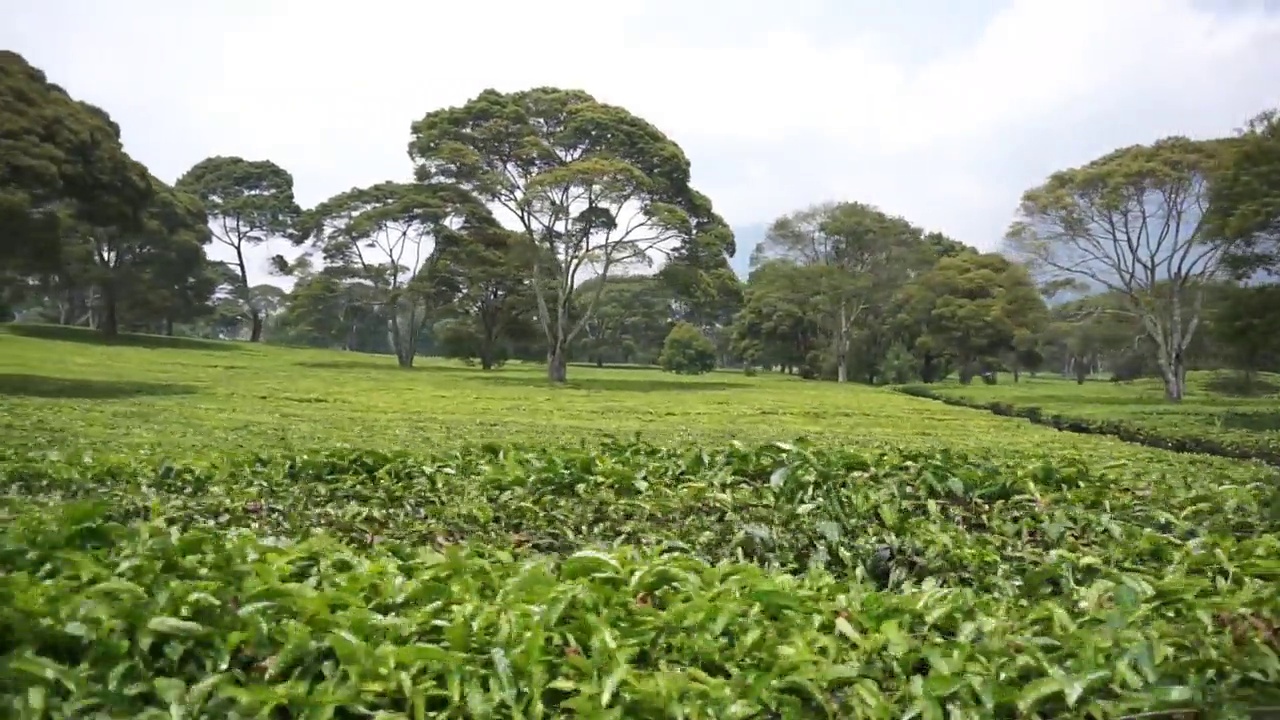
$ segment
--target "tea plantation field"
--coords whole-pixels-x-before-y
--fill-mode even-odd
[[[1249,379],[1227,372],[1190,372],[1186,398],[1178,405],[1166,402],[1159,379],[1147,379],[1118,383],[1094,380],[1081,384],[1055,376],[1025,377],[1015,384],[1007,375],[998,385],[972,384],[964,387],[954,381],[930,385],[915,385],[900,389],[908,394],[1029,419],[1058,428],[1117,436],[1150,446],[1204,452],[1244,459],[1260,459],[1280,467],[1280,375],[1261,373]]]
[[[681,379],[645,369],[570,368],[571,387],[548,388],[538,367],[508,366],[489,373],[429,358],[413,371],[399,371],[391,358],[141,337],[105,347],[88,334],[38,328],[0,328],[0,717],[33,718],[1114,718],[1161,710],[1200,710],[1203,718],[1280,705],[1280,471],[1262,464],[1152,449],[878,389],[728,373]]]

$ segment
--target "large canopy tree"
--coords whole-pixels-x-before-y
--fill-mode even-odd
[[[597,283],[604,285],[591,317],[584,326],[586,358],[600,366],[607,362],[633,363],[637,362],[654,363],[671,328],[673,319],[673,298],[671,287],[660,279],[652,276],[633,275],[613,277],[603,281],[595,277],[582,284],[583,293],[594,298]]]
[[[152,190],[148,172],[123,151],[119,128],[102,109],[75,100],[17,53],[0,51],[0,174],[0,268],[9,281],[58,272],[62,266],[66,232],[133,224],[149,201]]]
[[[823,316],[823,302],[812,291],[825,269],[817,266],[803,266],[789,260],[774,259],[763,262],[753,269],[746,287],[744,306],[736,317],[732,331],[732,348],[748,365],[781,366],[788,371],[797,370],[805,377],[819,377],[823,364],[820,347],[827,344],[820,320]]]
[[[128,207],[118,208],[119,217],[112,223],[94,224],[83,222],[70,226],[68,233],[70,241],[83,243],[89,276],[100,294],[101,313],[99,326],[106,335],[115,335],[120,329],[121,304],[131,307],[134,317],[162,318],[167,329],[178,316],[192,314],[212,295],[216,281],[208,270],[204,249],[210,235],[205,212],[199,200],[190,195],[175,190],[156,178],[151,178],[151,200],[139,213]]]
[[[922,319],[924,332],[916,341],[918,353],[940,353],[953,359],[958,367],[961,382],[967,384],[978,372],[988,372],[1001,365],[1000,356],[1018,349],[1018,337],[1040,332],[1049,320],[1048,310],[1037,288],[1024,268],[997,254],[981,254],[970,252],[942,259],[930,270],[919,277],[905,292],[909,316]]]
[[[847,382],[850,349],[855,323],[866,308],[885,302],[906,279],[910,256],[920,251],[923,232],[900,217],[892,217],[869,205],[850,202],[830,202],[811,206],[778,219],[770,227],[763,242],[758,245],[752,256],[753,267],[769,259],[785,259],[803,266],[822,269],[812,274],[814,283],[810,290],[820,299],[824,324],[831,330],[838,382]]]
[[[498,346],[504,337],[531,318],[534,305],[528,270],[532,262],[532,249],[525,234],[486,224],[457,235],[454,242],[441,253],[431,278],[437,286],[454,296],[451,307],[455,338],[465,338],[463,355],[470,355],[473,349],[484,370],[492,369],[498,360]]]
[[[1206,213],[1210,200],[1209,183],[1222,163],[1224,146],[1220,141],[1200,142],[1174,136],[1149,145],[1121,148],[1081,167],[1056,172],[1042,185],[1024,192],[1018,217],[1007,232],[1006,248],[1046,280],[1073,278],[1087,282],[1093,290],[1111,290],[1125,298],[1127,309],[1139,319],[1154,344],[1167,398],[1176,402],[1183,397],[1185,384],[1185,355],[1200,322],[1205,285],[1220,273],[1227,244],[1207,230]]]
[[[441,259],[470,232],[495,226],[491,213],[477,198],[458,186],[442,184],[384,182],[367,188],[357,188],[332,197],[305,214],[295,239],[298,243],[310,241],[328,265],[347,268],[351,276],[358,277],[370,287],[368,295],[388,319],[388,337],[402,367],[412,367],[420,335],[430,317],[430,311],[451,301],[458,291],[440,282],[446,277],[434,274]]]
[[[431,112],[413,125],[409,149],[420,181],[456,183],[504,210],[537,247],[531,271],[539,318],[547,343],[548,377],[555,382],[566,381],[568,347],[593,314],[595,297],[576,304],[583,311],[576,320],[570,317],[579,281],[586,271],[605,278],[629,266],[648,265],[693,241],[732,255],[732,236],[705,196],[691,189],[689,163],[681,148],[657,129],[624,109],[599,102],[585,92],[543,87],[509,94],[487,89],[464,105]]]
[[[238,157],[216,156],[202,160],[185,173],[176,183],[176,189],[193,195],[203,202],[210,219],[213,239],[235,251],[236,268],[239,273],[239,297],[251,320],[250,341],[257,342],[262,338],[263,314],[251,296],[251,284],[245,254],[247,247],[260,245],[273,237],[282,237],[289,234],[300,213],[294,198],[293,179],[290,173],[269,160],[252,161]]]

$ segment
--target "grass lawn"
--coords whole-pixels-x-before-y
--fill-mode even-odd
[[[0,718],[540,718],[922,718],[1115,717],[1146,711],[1280,705],[1280,476],[1264,464],[1149,449],[1103,436],[1075,434],[883,389],[724,372],[684,379],[649,369],[570,367],[570,387],[549,388],[539,366],[512,365],[488,372],[426,357],[406,372],[389,357],[134,336],[108,346],[82,330],[9,327],[0,338]]]

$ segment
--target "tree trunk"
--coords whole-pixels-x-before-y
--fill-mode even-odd
[[[547,362],[548,367],[547,372],[549,381],[555,383],[565,383],[567,380],[567,356],[562,342],[555,342],[548,351]]]
[[[398,310],[393,306],[389,321],[389,337],[400,368],[412,368],[415,351],[412,342],[406,342],[399,319]]]
[[[1179,402],[1184,398],[1186,379],[1186,369],[1180,352],[1175,352],[1173,358],[1161,369],[1164,381],[1166,399],[1173,402]]]
[[[174,335],[174,320],[170,317],[166,317],[165,321],[164,330],[164,335],[171,337]]]
[[[255,308],[251,310],[251,329],[250,342],[260,342],[263,330],[263,318],[261,312]]]
[[[837,373],[837,382],[844,383],[848,381],[847,360],[849,345],[849,330],[847,320],[847,311],[843,301],[840,306],[836,355]]]
[[[500,322],[491,319],[481,313],[480,354],[481,365],[483,370],[491,370],[495,365],[495,351],[502,329]]]
[[[1012,370],[1013,378],[1015,383],[1018,383],[1020,379],[1020,371],[1019,367],[1015,365]]]
[[[597,354],[595,359],[595,363],[597,368],[603,368],[604,364],[603,355],[601,354]]]
[[[106,283],[102,288],[102,315],[99,328],[106,337],[117,337],[119,330],[116,297],[112,283]]]
[[[356,346],[357,323],[352,322],[347,331],[345,341],[344,349],[347,351],[354,351]]]

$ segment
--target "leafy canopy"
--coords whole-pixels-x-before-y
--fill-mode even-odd
[[[203,202],[215,228],[215,234],[225,242],[261,243],[269,237],[288,234],[300,212],[293,195],[293,179],[290,173],[269,160],[254,161],[232,156],[214,156],[201,161],[194,166],[177,181],[176,188],[196,196]]]
[[[34,270],[49,270],[57,264],[60,229],[67,218],[102,225],[133,221],[150,198],[151,186],[148,172],[125,153],[120,141],[120,130],[104,110],[75,100],[17,53],[0,50],[0,182],[0,233],[6,240],[0,244],[0,261],[8,268],[30,267]]]
[[[694,326],[688,323],[682,322],[674,325],[665,340],[658,364],[664,371],[688,375],[703,374],[714,370],[716,362],[715,345]]]
[[[699,247],[685,257],[701,260],[733,253],[733,238],[726,224],[713,212],[709,200],[690,186],[689,162],[680,148],[651,124],[620,107],[604,104],[582,91],[542,87],[508,94],[488,89],[462,106],[433,111],[413,125],[409,149],[419,181],[456,183],[508,212],[538,248],[531,271],[544,333],[555,358],[582,328],[594,307],[594,297],[581,304],[582,315],[575,323],[568,318],[571,302],[584,269],[604,277],[626,265],[650,265],[657,256],[671,256],[692,243]]]
[[[1211,190],[1211,210],[1209,218],[1213,232],[1231,244],[1229,266],[1244,276],[1261,269],[1280,275],[1280,110],[1271,110],[1254,117],[1240,136],[1228,143],[1229,152],[1227,166],[1214,178]]]

